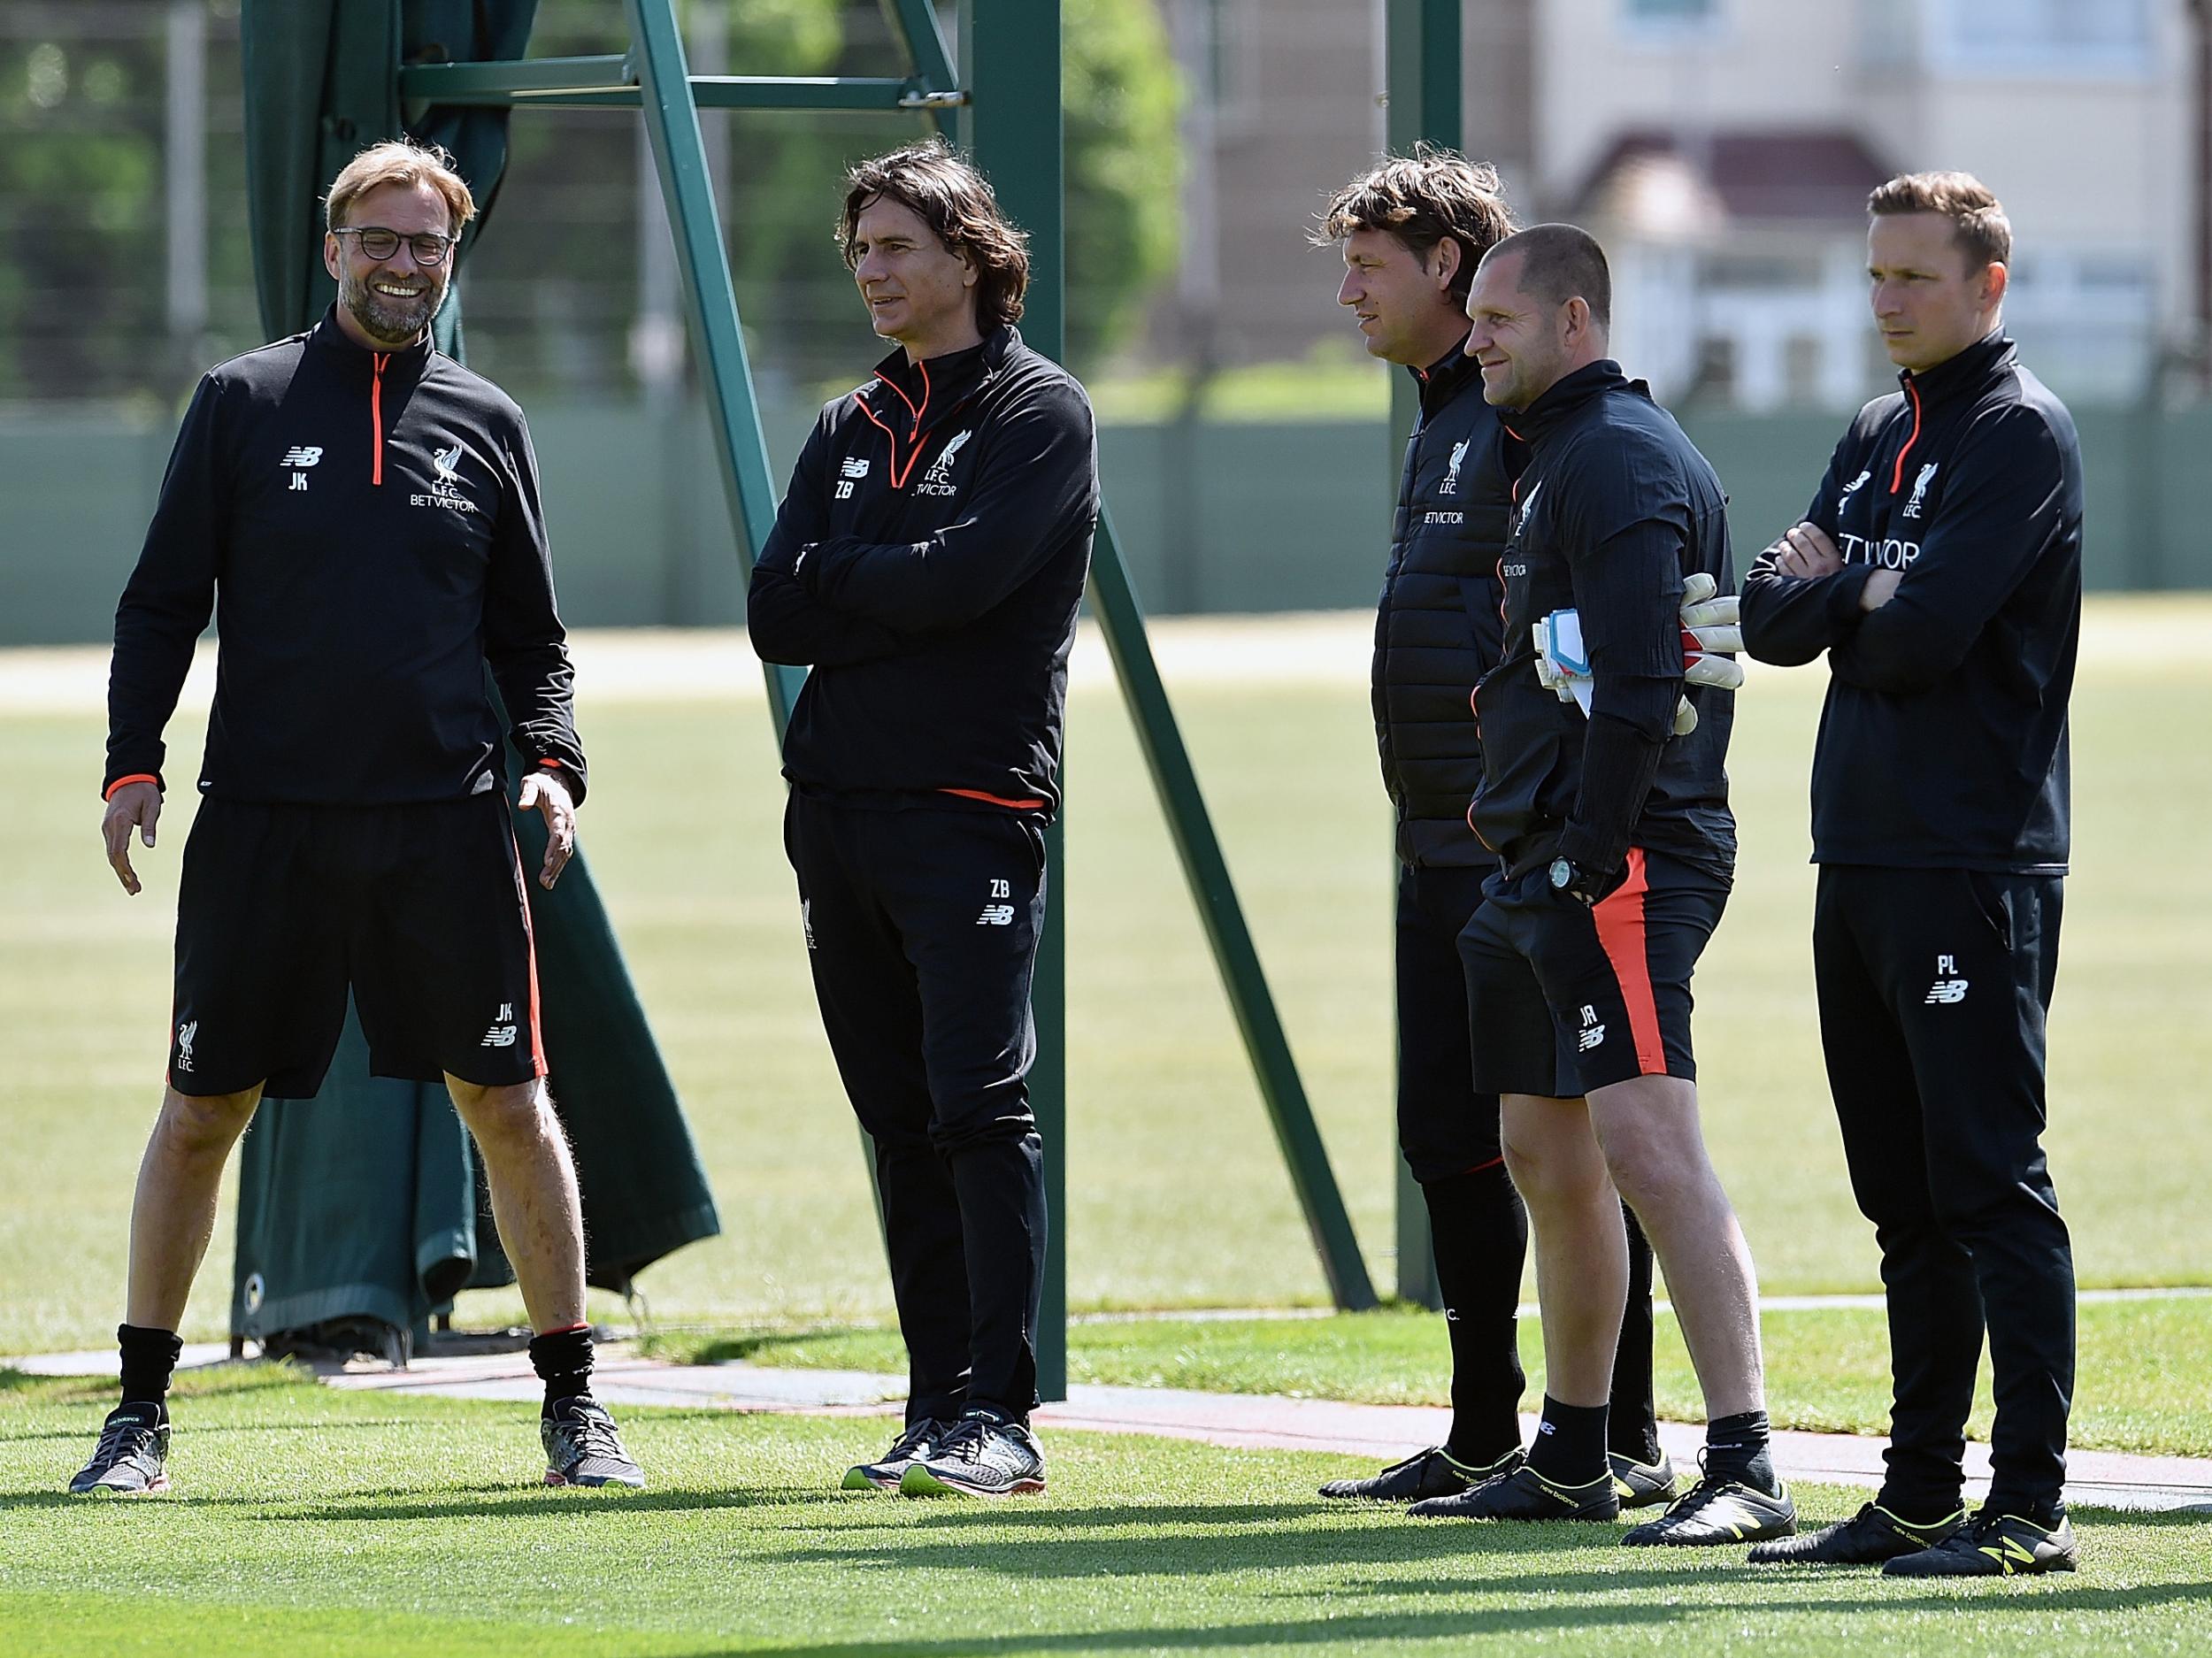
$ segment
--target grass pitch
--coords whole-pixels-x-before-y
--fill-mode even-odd
[[[843,1466],[881,1447],[887,1424],[668,1411],[626,1412],[626,1432],[656,1483],[637,1493],[544,1491],[528,1407],[330,1393],[270,1370],[190,1380],[180,1400],[174,1494],[133,1503],[73,1500],[58,1491],[92,1439],[107,1388],[0,1376],[0,1650],[53,1657],[217,1652],[252,1658],[368,1648],[382,1654],[904,1654],[1464,1651],[1484,1637],[1566,1655],[1693,1652],[1774,1658],[2054,1653],[2085,1658],[2199,1654],[2212,1600],[2212,1519],[2077,1512],[2085,1569],[2075,1576],[1946,1585],[1747,1567],[1738,1549],[1684,1554],[1618,1548],[1612,1526],[1487,1527],[1411,1521],[1397,1511],[1322,1503],[1312,1492],[1334,1459],[1073,1432],[1050,1437],[1051,1493],[992,1505],[835,1492]],[[1809,1519],[1848,1513],[1864,1493],[1801,1487]]]
[[[649,1271],[642,1285],[661,1320],[729,1325],[887,1317],[888,1292],[854,1128],[826,1053],[807,982],[765,712],[756,694],[615,702],[595,694],[587,656],[580,722],[595,765],[582,839],[701,1144],[727,1230]],[[2086,1285],[2212,1282],[2212,1233],[2196,1222],[2212,1141],[2201,1080],[2211,1072],[2212,865],[2198,850],[2212,809],[2212,774],[2191,761],[2212,721],[2212,603],[2164,599],[2093,603],[2075,714],[2076,856],[2052,1040],[2052,1162]],[[1070,939],[1069,1252],[1071,1300],[1081,1308],[1321,1303],[1325,1293],[1117,697],[1093,685],[1073,699],[1065,900]],[[102,862],[96,833],[102,722],[95,712],[0,713],[0,771],[10,786],[8,857],[0,860],[0,1031],[15,1187],[0,1216],[0,1352],[105,1344],[118,1316],[131,1182],[156,1097],[168,1002],[170,912],[192,799],[180,788],[156,851],[136,854],[149,892],[126,901]],[[1177,706],[1371,1270],[1391,1286],[1390,839],[1354,639],[1352,679],[1327,662],[1257,678],[1171,679]],[[1816,1046],[1809,965],[1805,785],[1823,674],[1757,672],[1740,701],[1732,772],[1745,850],[1734,901],[1699,974],[1699,1043],[1708,1132],[1771,1293],[1876,1288],[1872,1236],[1851,1204]],[[187,1333],[220,1333],[228,1264],[228,1204]],[[176,774],[190,776],[200,733],[184,718],[170,732]],[[515,1316],[519,1303],[488,1296],[467,1317]]]

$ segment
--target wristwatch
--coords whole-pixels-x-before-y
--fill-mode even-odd
[[[1583,870],[1565,856],[1553,859],[1548,870],[1548,879],[1551,889],[1586,907],[1594,907],[1600,899],[1603,879]]]

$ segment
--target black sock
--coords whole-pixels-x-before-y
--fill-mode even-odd
[[[173,1332],[119,1324],[117,1333],[120,1355],[121,1403],[152,1403],[163,1420],[166,1420],[165,1396],[181,1350],[181,1342]]]
[[[1709,1478],[1726,1478],[1772,1495],[1779,1490],[1770,1449],[1770,1422],[1766,1411],[1757,1410],[1712,1420],[1708,1426],[1705,1472]]]
[[[1543,1401],[1542,1418],[1529,1454],[1529,1468],[1556,1485],[1579,1486],[1610,1476],[1606,1456],[1607,1406],[1577,1407],[1560,1402],[1547,1393]]]
[[[1526,1384],[1517,1349],[1516,1318],[1526,1245],[1526,1214],[1502,1163],[1421,1184],[1431,1227],[1438,1286],[1445,1308],[1452,1358],[1453,1423],[1444,1448],[1454,1459],[1470,1467],[1486,1467],[1521,1446],[1518,1407]]]
[[[1628,1242],[1628,1288],[1613,1373],[1608,1434],[1608,1450],[1646,1464],[1656,1463],[1660,1457],[1653,1388],[1654,1271],[1652,1249],[1632,1212],[1623,1204]]]
[[[542,1414],[549,1416],[559,1405],[570,1400],[590,1395],[590,1375],[593,1365],[593,1349],[588,1325],[579,1325],[572,1328],[534,1336],[528,1349],[532,1365],[547,1387]]]

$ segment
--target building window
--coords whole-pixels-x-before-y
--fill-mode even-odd
[[[2148,0],[1939,0],[1931,17],[1936,58],[1945,66],[1960,72],[1985,73],[2141,74],[2151,70],[2153,24]]]

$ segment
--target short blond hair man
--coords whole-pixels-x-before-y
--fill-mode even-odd
[[[1760,1562],[1872,1565],[1899,1576],[1998,1575],[2073,1570],[2077,1550],[2063,1504],[2064,1451],[2075,1363],[2073,1259],[2044,1154],[2046,1020],[2054,988],[2070,828],[2068,723],[2080,596],[2084,474],[2067,409],[2024,366],[2001,323],[2012,231],[1996,196],[1971,174],[1913,173],[1887,181],[1870,197],[1869,273],[1872,317],[1899,374],[1900,390],[1868,403],[1839,443],[1807,514],[1754,564],[1741,600],[1745,644],[1763,660],[1801,664],[1826,653],[1830,683],[1813,764],[1814,962],[1826,1066],[1856,1200],[1876,1228],[1889,1313],[1895,1395],[1882,1492],[1850,1520],[1752,1551]],[[1996,1398],[1990,1494],[1977,1516],[1963,1513],[1962,1453],[1985,1326]]]
[[[429,342],[473,198],[443,151],[396,142],[365,150],[333,183],[323,254],[339,296],[317,326],[211,370],[188,410],[144,547],[117,610],[103,828],[110,862],[127,894],[142,890],[129,856],[133,831],[151,848],[165,790],[163,735],[201,631],[221,599],[220,671],[178,897],[173,1027],[162,1104],[136,1185],[121,1358],[122,1399],[72,1490],[135,1496],[168,1488],[167,1394],[188,1293],[210,1238],[223,1165],[262,1097],[309,1098],[318,1093],[353,999],[376,1074],[444,1084],[482,1154],[497,1225],[535,1332],[530,1354],[547,1386],[541,1426],[549,1485],[637,1485],[644,1478],[591,1392],[580,1206],[568,1149],[547,1094],[530,917],[504,786],[506,741],[530,767],[515,804],[543,814],[549,835],[538,881],[549,889],[570,855],[586,777],[527,427],[513,402]],[[503,733],[483,683],[488,665],[511,716]]]

